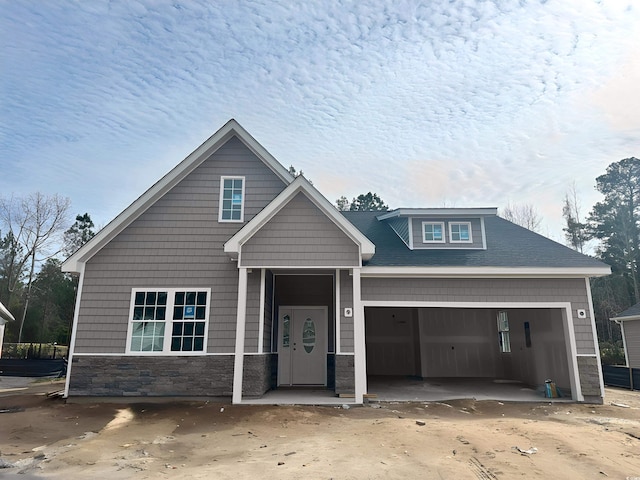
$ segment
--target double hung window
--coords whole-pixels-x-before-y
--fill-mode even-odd
[[[449,222],[449,234],[451,243],[472,243],[471,228],[471,222]]]
[[[220,222],[244,222],[244,217],[245,177],[231,177],[221,176],[219,219]]]
[[[128,353],[151,352],[163,353],[186,352],[206,352],[206,335],[209,315],[210,289],[134,289],[132,296],[128,344]]]
[[[444,232],[444,222],[422,222],[423,232],[423,243],[445,243]]]

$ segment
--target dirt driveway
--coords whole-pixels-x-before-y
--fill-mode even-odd
[[[140,479],[177,478],[211,479],[385,479],[389,478],[462,479],[560,478],[565,479],[640,479],[640,393],[609,389],[604,406],[539,403],[508,403],[472,400],[437,403],[385,403],[347,409],[332,407],[238,406],[215,403],[185,403],[120,405],[95,403],[66,405],[63,400],[46,398],[45,393],[61,388],[61,384],[36,383],[23,390],[0,393],[0,462],[16,466],[0,470],[8,478]]]

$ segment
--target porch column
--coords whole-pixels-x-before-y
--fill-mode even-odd
[[[353,287],[353,311],[354,333],[354,358],[355,392],[355,403],[363,403],[364,395],[367,391],[366,360],[365,330],[364,309],[361,299],[361,285],[360,268],[354,268],[352,277]]]
[[[237,404],[241,403],[242,399],[243,373],[245,341],[246,308],[247,290],[247,268],[239,267],[238,300],[237,308],[236,331],[234,370],[233,384],[232,403]]]

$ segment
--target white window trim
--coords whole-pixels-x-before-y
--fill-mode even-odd
[[[424,221],[422,223],[422,239],[423,243],[430,243],[428,244],[437,243],[446,243],[446,231],[444,222]],[[426,238],[425,225],[440,225],[442,233],[442,240],[427,240]]]
[[[452,243],[473,243],[472,233],[471,222],[461,222],[455,221],[457,222],[449,222],[448,226],[449,238],[449,242]],[[469,240],[453,240],[452,231],[452,226],[454,225],[465,225],[468,227],[469,235]]]
[[[189,356],[206,355],[208,339],[210,308],[212,300],[211,295],[211,288],[196,287],[180,288],[146,287],[148,288],[133,288],[131,292],[130,307],[128,315],[128,324],[125,354],[135,356]],[[173,318],[173,309],[176,292],[186,292],[189,291],[203,291],[207,292],[207,303],[205,311],[205,332],[202,351],[171,351],[171,342]],[[165,330],[162,351],[135,351],[131,350],[131,342],[133,330],[133,315],[135,304],[135,297],[137,292],[167,292],[167,312],[165,320]]]
[[[244,223],[245,194],[246,180],[244,176],[221,176],[220,181],[219,204],[219,209],[218,222],[223,223]],[[239,220],[227,219],[223,219],[223,206],[224,184],[224,180],[238,180],[242,180],[242,198],[240,218]]]

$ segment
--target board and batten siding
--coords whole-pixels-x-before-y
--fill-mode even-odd
[[[461,279],[443,278],[369,278],[363,277],[361,290],[363,301],[449,302],[512,302],[525,303],[570,302],[577,349],[578,354],[596,354],[592,328],[589,316],[589,305],[584,279],[580,278],[555,279],[497,278]],[[576,309],[584,309],[587,313],[587,318],[582,319],[577,317]]]
[[[484,249],[481,222],[481,218],[464,218],[446,219],[435,217],[426,218],[422,217],[419,218],[411,217],[413,237],[413,249]],[[436,223],[440,222],[444,223],[444,232],[446,243],[423,243],[423,235],[422,222],[432,222]],[[471,226],[471,235],[472,243],[451,243],[449,232],[449,223],[459,223],[461,222],[470,222]]]
[[[628,320],[624,322],[624,329],[627,358],[630,368],[640,368],[640,320]]]
[[[236,137],[233,137],[127,227],[86,263],[77,329],[75,353],[125,353],[132,288],[178,288],[211,287],[210,312],[207,352],[212,353],[233,353],[235,344],[238,274],[237,265],[223,252],[223,244],[242,227],[244,223],[218,223],[220,176],[245,176],[245,222],[250,220],[281,192],[287,186]],[[257,311],[252,304],[249,311],[253,314]]]
[[[304,193],[300,192],[294,197],[241,247],[240,262],[243,267],[313,267],[360,266],[359,246],[332,222]]]

